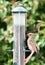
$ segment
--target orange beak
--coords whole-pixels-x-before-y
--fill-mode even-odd
[[[28,33],[27,35],[28,37],[31,36],[31,33]]]

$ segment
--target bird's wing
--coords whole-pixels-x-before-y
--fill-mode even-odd
[[[32,51],[38,52],[37,51],[36,44],[32,41],[29,39],[27,41],[28,48]]]

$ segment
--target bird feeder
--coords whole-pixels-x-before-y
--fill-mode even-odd
[[[26,15],[27,10],[24,8],[20,6],[18,7],[16,7],[12,9],[12,15],[13,19],[14,31],[14,37],[13,50],[14,48],[13,55],[13,65],[25,65],[23,62],[23,61],[25,58],[25,52],[23,51],[24,45],[25,32],[25,27]]]

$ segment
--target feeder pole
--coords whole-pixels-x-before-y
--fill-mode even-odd
[[[23,62],[23,61],[25,58],[25,51],[23,50],[24,46],[25,33],[25,22],[26,14],[27,10],[24,8],[20,6],[18,7],[16,7],[12,9],[12,14],[13,20],[14,32],[14,37],[13,50],[14,48],[13,55],[13,65],[25,65]]]

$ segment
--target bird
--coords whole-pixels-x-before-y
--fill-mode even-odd
[[[29,33],[27,34],[28,38],[27,41],[27,45],[29,49],[31,52],[31,53],[28,57],[24,59],[24,62],[25,64],[28,63],[28,62],[31,58],[34,53],[36,52],[36,53],[41,49],[39,47],[34,40],[34,34],[33,33]]]

